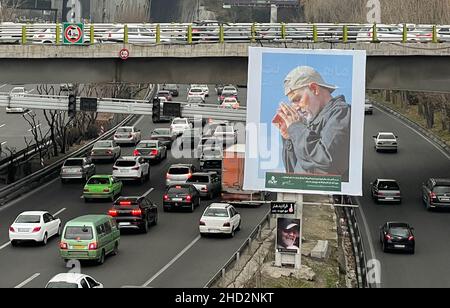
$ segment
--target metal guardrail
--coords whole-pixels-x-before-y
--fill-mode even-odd
[[[12,97],[7,93],[0,93],[0,107],[19,107],[33,109],[44,109],[68,111],[68,96],[36,95],[28,94],[18,97]],[[220,108],[219,105],[205,104],[198,105],[190,103],[173,101],[173,103],[181,103],[181,112],[183,117],[193,117],[201,115],[204,117],[209,117],[220,120],[241,121],[246,121],[246,107],[240,107],[237,109]],[[153,106],[149,100],[134,100],[126,99],[98,98],[97,108],[97,112],[127,114],[152,115],[152,110]],[[80,112],[80,98],[77,98],[77,104],[76,109]]]
[[[225,277],[226,272],[233,264],[239,260],[243,252],[247,247],[251,248],[252,243],[257,236],[261,239],[261,233],[264,226],[267,222],[270,227],[270,219],[271,215],[269,210],[268,212],[261,221],[254,229],[246,240],[233,255],[215,275],[205,284],[204,288],[209,288],[213,286],[218,280]]]
[[[367,261],[366,259],[364,245],[359,227],[357,221],[355,210],[355,208],[343,207],[343,211],[351,237],[352,247],[355,258],[357,279],[359,289],[360,288],[369,288],[372,286],[368,283],[367,276]],[[348,199],[351,205],[355,203],[352,197]]]
[[[450,42],[450,25],[410,24],[357,24],[353,23],[343,24],[320,23],[314,24],[306,23],[205,23],[172,23],[150,24],[144,23],[116,24],[84,24],[84,38],[83,43],[86,45],[106,43],[155,44],[225,43],[267,41],[279,41],[330,42],[340,42],[344,43],[359,42],[376,42],[431,43]],[[63,28],[61,24],[42,24],[0,23],[0,44],[44,44],[61,45],[63,41]]]
[[[127,118],[107,132],[101,135],[101,136],[90,142],[78,150],[67,155],[50,165],[36,172],[25,178],[15,182],[7,186],[0,190],[0,206],[1,206],[22,194],[36,187],[40,184],[44,183],[58,171],[67,158],[74,157],[79,157],[84,155],[91,149],[95,142],[111,137],[119,127],[127,124],[135,118],[135,116],[130,114]],[[150,98],[154,93],[156,87],[155,87],[150,91]]]

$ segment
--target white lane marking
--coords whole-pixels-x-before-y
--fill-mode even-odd
[[[358,198],[358,203],[360,204],[359,208],[361,212],[362,219],[363,221],[364,227],[366,231],[368,239],[370,252],[372,257],[372,259],[378,260],[376,256],[375,250],[372,241],[372,234],[369,228],[364,211],[362,205],[361,207],[361,203],[362,203],[360,198]],[[376,283],[376,288],[380,288],[381,282],[380,283]],[[381,268],[380,269],[380,277],[382,277]]]
[[[66,210],[66,208],[63,208],[54,214],[53,215],[53,216],[57,216]]]
[[[0,87],[0,89],[8,85],[9,84],[2,84]]]
[[[7,124],[1,124],[0,127],[1,128],[5,126]]]
[[[409,124],[404,124],[400,119],[389,113],[375,106],[376,109],[382,112],[392,118],[397,120],[413,131],[424,139],[429,143],[435,148],[443,154],[446,158],[450,160],[450,155],[449,155],[427,137],[422,134],[414,128],[408,125]]]
[[[151,193],[154,189],[155,188],[150,188],[149,190],[145,192],[142,196],[146,196]]]
[[[141,286],[144,287],[148,287],[149,283],[150,284],[164,272],[174,263],[184,254],[202,237],[199,235],[187,246],[176,256],[166,265],[152,277],[146,282]]]
[[[29,278],[24,281],[18,285],[13,288],[21,288],[39,276],[40,276],[40,273],[37,273],[33,275]]]
[[[137,126],[144,118],[143,114],[134,124],[134,126]]]
[[[30,91],[27,91],[27,94],[31,94],[35,89],[31,89]]]
[[[5,243],[4,245],[0,246],[0,250],[1,250],[9,246],[10,244],[10,242]]]

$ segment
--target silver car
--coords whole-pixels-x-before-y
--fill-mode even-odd
[[[201,197],[211,199],[215,197],[220,195],[221,191],[221,180],[217,173],[213,172],[200,172],[192,174],[192,177],[187,180],[186,184],[192,184],[199,192]]]
[[[395,152],[397,152],[398,143],[397,138],[399,137],[390,132],[379,132],[377,135],[373,136],[375,144],[375,148],[377,152],[381,150],[391,150]]]
[[[114,135],[114,141],[119,144],[128,144],[130,143],[135,145],[141,141],[141,134],[140,130],[139,130],[133,126],[129,126],[127,127],[119,127]]]
[[[142,141],[138,144],[133,152],[133,156],[139,156],[143,158],[148,161],[161,161],[166,158],[167,158],[167,147],[163,145],[160,141],[156,140],[145,140],[143,141]]]
[[[61,169],[60,176],[62,183],[64,183],[69,180],[74,179],[78,179],[87,180],[96,173],[96,167],[89,158],[68,158],[64,163]]]
[[[196,168],[191,164],[175,164],[170,167],[166,175],[166,186],[169,186],[175,184],[185,184],[187,180],[191,177],[194,172],[196,172]]]
[[[92,160],[110,160],[114,161],[120,157],[121,155],[121,150],[120,146],[117,145],[115,141],[111,140],[103,140],[95,143],[92,150],[91,149],[91,154],[90,156]]]
[[[377,202],[396,202],[401,203],[401,194],[399,186],[396,180],[390,179],[377,179],[371,183],[371,194],[373,199]]]

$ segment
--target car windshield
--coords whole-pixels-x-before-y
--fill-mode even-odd
[[[232,87],[225,87],[224,86],[223,91],[228,92],[226,91],[235,92],[236,90],[236,89]]]
[[[100,141],[94,144],[95,149],[96,148],[108,148],[112,147],[112,142],[108,141]]]
[[[170,92],[168,91],[160,91],[159,90],[158,95],[164,95],[162,96],[170,95]]]
[[[83,160],[81,159],[69,159],[71,160],[67,160],[64,164],[64,166],[82,166],[83,164]]]
[[[169,194],[189,194],[189,189],[188,187],[178,186],[178,189],[177,187],[173,187],[169,188],[168,193]]]
[[[209,178],[208,176],[200,175],[194,175],[186,182],[191,183],[209,183]]]
[[[136,165],[136,161],[126,160],[118,160],[117,162],[116,160],[115,166],[118,167],[134,167]]]
[[[450,186],[436,186],[433,188],[433,192],[439,194],[450,194]]]
[[[204,216],[213,217],[229,217],[228,212],[226,209],[212,208],[208,208],[210,209],[207,209],[204,215]]]
[[[33,224],[40,223],[40,216],[38,215],[21,215],[16,219],[15,223],[22,223],[27,224],[25,223]]]
[[[395,136],[390,134],[380,134],[379,137],[379,139],[382,139],[395,140]]]
[[[78,285],[74,283],[63,282],[61,281],[59,282],[51,282],[45,287],[48,288],[66,288],[73,289],[78,288]]]
[[[109,182],[109,178],[90,178],[88,182],[86,183],[89,185],[109,185],[110,181]]]
[[[173,124],[186,124],[186,120],[184,119],[175,119],[174,121],[173,119]]]
[[[123,133],[132,132],[132,128],[120,128],[116,131],[119,133]]]
[[[400,227],[393,227],[395,228],[390,228],[389,233],[394,236],[404,237],[408,237],[410,233],[408,229]]]
[[[65,232],[64,239],[69,240],[92,240],[93,238],[93,231],[91,227],[88,227],[85,226],[81,227],[67,227]]]
[[[190,92],[197,93],[203,92],[203,90],[202,89],[194,88],[195,89],[191,89]]]
[[[378,184],[378,188],[381,190],[399,190],[399,187],[397,183],[395,182],[387,181],[385,182],[381,182]]]
[[[221,151],[220,148],[204,148],[202,154],[205,156],[216,156],[221,155]]]
[[[155,129],[152,134],[153,135],[170,135],[170,129]]]
[[[184,175],[188,174],[190,170],[189,169],[188,167],[171,167],[168,172],[169,174],[178,175]]]
[[[137,147],[140,148],[157,148],[157,143],[155,142],[144,142],[146,143],[140,142],[142,143],[139,143]]]
[[[171,90],[176,90],[178,88],[176,84],[167,84],[163,87],[166,89]]]

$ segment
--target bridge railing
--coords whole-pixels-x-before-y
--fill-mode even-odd
[[[316,24],[304,23],[239,23],[215,24],[163,23],[131,23],[129,24],[84,24],[84,41],[85,45],[104,43],[155,44],[187,44],[210,43],[257,42],[286,41],[315,42],[337,42],[344,43],[359,42],[376,43],[380,42],[429,43],[450,42],[450,25],[410,24],[357,24],[353,23],[341,24],[320,23]],[[58,45],[63,44],[64,31],[62,24],[35,23],[37,24],[0,23],[0,44],[51,44]]]

